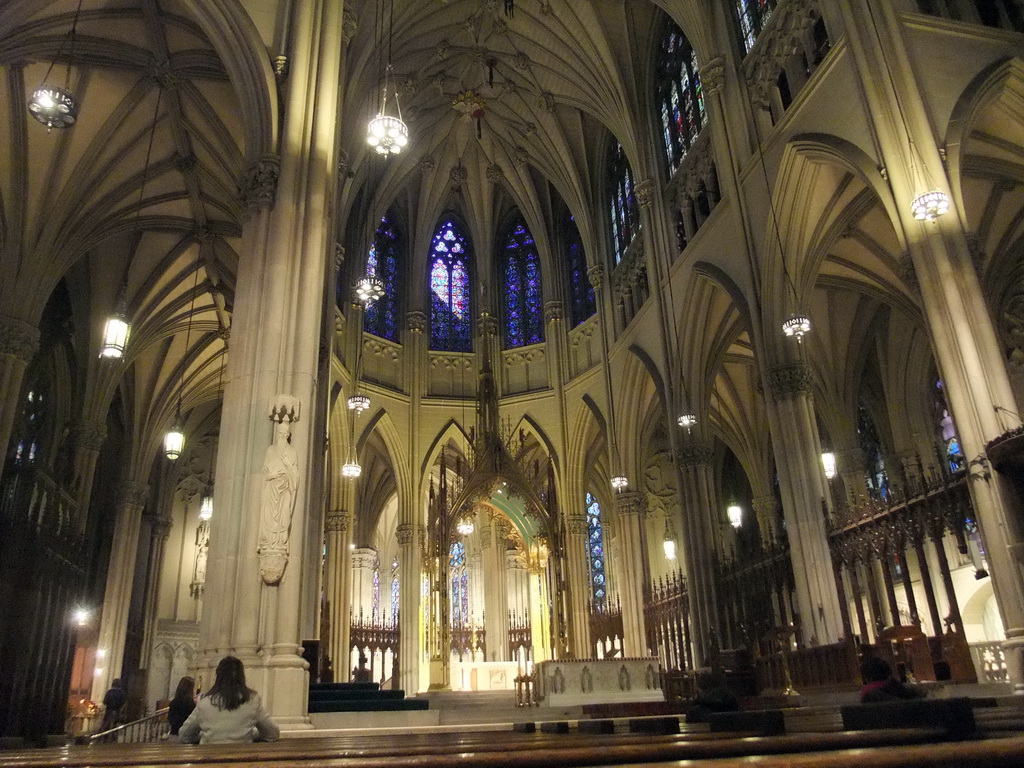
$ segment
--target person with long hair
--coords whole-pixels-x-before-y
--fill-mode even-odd
[[[169,705],[167,718],[170,729],[169,737],[178,737],[181,727],[195,708],[195,682],[193,678],[188,676],[183,676],[178,683],[174,696]]]
[[[180,728],[180,741],[184,743],[222,743],[264,741],[274,741],[280,736],[280,729],[264,710],[259,694],[246,686],[243,662],[236,657],[228,656],[219,661],[214,684],[198,701],[192,713]]]

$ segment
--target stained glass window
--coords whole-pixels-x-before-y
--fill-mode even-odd
[[[460,540],[452,544],[450,552],[449,564],[451,575],[451,616],[452,626],[461,626],[468,623],[468,573],[466,567],[466,555],[464,545]]]
[[[570,296],[570,318],[573,328],[593,315],[596,311],[595,293],[589,279],[586,257],[581,236],[573,215],[567,212],[562,223],[562,230],[565,246],[565,258]]]
[[[706,120],[703,92],[698,72],[696,54],[678,26],[668,19],[663,35],[661,49],[656,72],[656,89],[661,118],[664,145],[670,174],[674,172],[697,138]]]
[[[889,491],[887,474],[879,434],[875,424],[866,406],[861,403],[858,409],[858,422],[857,429],[861,448],[865,460],[866,482],[868,492],[871,498],[880,501],[887,501]]]
[[[504,344],[506,349],[543,342],[543,329],[542,294],[539,261],[535,241],[522,218],[518,217],[509,227],[504,243],[501,260],[504,283]]]
[[[593,601],[596,608],[603,608],[607,603],[607,591],[605,561],[605,555],[603,543],[603,530],[600,506],[596,498],[588,492],[586,496],[586,505],[588,528],[588,559],[590,570]]]
[[[399,612],[400,586],[398,575],[399,564],[397,558],[392,562],[391,599],[391,614],[392,618],[397,617]]]
[[[939,426],[946,459],[950,472],[956,473],[964,470],[966,466],[966,460],[961,447],[953,420],[948,411],[948,407],[945,398],[942,380],[937,380],[936,385],[936,410],[942,415],[939,419]]]
[[[373,573],[372,594],[372,618],[375,623],[379,619],[380,599],[380,578],[379,569],[375,569]]]
[[[470,254],[468,242],[457,223],[451,219],[445,219],[438,228],[432,241],[430,266],[431,316],[431,349],[467,352],[471,350],[471,313],[468,265]]]
[[[385,216],[381,220],[368,253],[365,273],[379,277],[383,281],[386,291],[385,295],[369,304],[364,317],[364,331],[398,342],[398,299],[400,276],[398,272],[402,240],[398,229],[391,217]]]
[[[613,141],[610,149],[608,173],[610,192],[610,206],[614,255],[616,264],[621,260],[639,227],[639,212],[630,167],[623,148],[618,141]]]
[[[749,52],[753,47],[758,36],[768,21],[777,4],[777,0],[735,0],[736,15],[744,54]]]

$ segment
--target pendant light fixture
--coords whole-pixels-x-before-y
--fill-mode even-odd
[[[64,129],[75,124],[79,110],[79,105],[70,90],[70,79],[75,37],[82,4],[82,0],[78,1],[71,28],[61,44],[54,58],[50,63],[42,82],[33,92],[27,104],[30,115],[39,122],[46,126],[49,133],[53,128]],[[68,50],[67,70],[63,88],[47,83],[56,62],[64,52],[66,45]]]
[[[387,53],[387,64],[383,74],[382,96],[380,106],[376,116],[370,120],[367,129],[367,143],[383,156],[400,153],[409,142],[409,133],[407,125],[402,119],[397,87],[394,78],[392,63],[394,0],[388,0],[389,7]],[[379,51],[383,51],[384,22],[383,13],[384,0],[378,6]],[[389,82],[393,85],[394,115],[388,113]]]
[[[186,337],[186,342],[179,372],[176,412],[174,426],[166,433],[164,441],[165,452],[169,460],[176,460],[181,454],[184,444],[184,436],[181,425],[181,410],[184,382],[184,376],[190,347],[193,318],[198,285],[201,254],[201,246],[197,241],[196,246],[195,277],[191,298]]]
[[[678,425],[686,429],[689,431],[691,427],[695,425],[697,421],[695,414],[684,414],[679,416],[677,420]]]
[[[131,326],[127,316],[127,266],[125,278],[119,291],[113,312],[107,319],[104,326],[103,339],[99,357],[107,359],[118,359],[123,356],[130,334]],[[139,197],[135,217],[135,229],[139,231],[140,243],[141,241],[141,229],[139,225],[150,163],[162,97],[162,86],[158,86],[157,96],[140,185]]]
[[[628,486],[628,478],[622,475],[618,475],[611,478],[610,483],[613,489],[617,491],[620,491]]]

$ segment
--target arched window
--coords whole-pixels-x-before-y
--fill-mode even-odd
[[[745,53],[752,49],[757,38],[767,23],[777,4],[777,0],[735,0],[736,15],[739,26],[741,39]]]
[[[608,171],[612,233],[612,239],[616,264],[621,260],[639,227],[639,215],[631,170],[623,148],[618,141],[614,141],[610,148]]]
[[[600,506],[596,498],[588,492],[586,496],[586,507],[588,527],[588,560],[591,578],[592,596],[595,608],[601,609],[607,605],[607,592],[604,549],[603,540],[603,529]]]
[[[663,139],[668,161],[669,173],[673,173],[697,138],[706,120],[703,93],[697,67],[696,55],[688,41],[676,24],[669,19],[664,32],[656,74],[656,89],[663,132]]]
[[[501,261],[504,284],[504,345],[506,349],[543,342],[543,328],[542,295],[539,259],[534,240],[522,218],[518,216],[510,226],[504,244]]]
[[[470,316],[470,285],[468,268],[469,248],[467,240],[454,220],[446,219],[438,228],[432,241],[430,265],[431,317],[431,349],[438,350],[467,352],[471,350]]]
[[[399,277],[398,267],[401,242],[401,236],[393,220],[384,215],[377,229],[367,257],[366,273],[380,278],[385,286],[385,295],[369,304],[366,309],[364,320],[364,331],[398,342],[398,309]]]
[[[589,279],[586,257],[581,236],[573,215],[567,211],[561,225],[565,246],[565,258],[570,296],[570,318],[573,328],[596,313],[596,306],[594,288]]]
[[[466,566],[466,555],[464,543],[457,541],[451,546],[449,563],[451,580],[451,605],[450,614],[453,627],[465,626],[470,623],[469,606],[468,568]]]

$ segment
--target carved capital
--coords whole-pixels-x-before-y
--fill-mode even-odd
[[[271,403],[268,416],[273,421],[277,423],[288,422],[294,423],[298,421],[300,416],[300,402],[298,398],[288,394],[278,394]]]
[[[545,306],[545,321],[549,323],[555,321],[563,319],[564,315],[563,303],[559,301],[550,301]]]
[[[420,170],[426,172],[432,171],[436,168],[436,163],[434,159],[429,156],[425,156],[419,161],[418,166]]]
[[[768,370],[767,375],[768,386],[772,397],[776,400],[788,398],[803,393],[812,393],[814,381],[811,369],[803,363],[793,363],[772,368]]]
[[[343,12],[342,29],[342,39],[344,44],[349,44],[354,37],[358,30],[358,21],[356,13],[352,9],[350,5],[346,4]]]
[[[173,521],[171,517],[165,516],[154,516],[150,519],[151,537],[154,539],[166,540],[173,526]]]
[[[20,320],[7,316],[0,316],[0,354],[13,356],[22,362],[27,363],[31,361],[38,349],[40,335],[38,329]]]
[[[345,247],[339,243],[335,243],[334,265],[336,273],[340,271],[344,263],[346,252]]]
[[[118,485],[117,490],[117,502],[119,506],[139,507],[144,507],[148,498],[150,485],[131,481],[125,481]]]
[[[646,506],[643,494],[636,491],[626,491],[628,492],[617,493],[615,497],[615,503],[620,516],[640,516],[646,512]]]
[[[397,525],[396,530],[396,536],[399,546],[408,546],[413,544],[415,537],[415,525],[408,523]]]
[[[699,75],[700,81],[705,93],[712,96],[720,92],[724,89],[725,79],[725,61],[723,57],[717,57],[705,63],[699,68]]]
[[[325,525],[325,531],[332,533],[344,533],[348,531],[350,517],[345,510],[333,510],[327,514]]]
[[[412,311],[407,314],[407,327],[410,332],[421,334],[425,332],[427,328],[427,317],[425,313],[418,311]]]
[[[653,201],[655,189],[655,185],[653,179],[646,179],[639,182],[636,187],[636,197],[639,204],[643,207],[649,207]]]
[[[711,466],[714,456],[713,451],[708,447],[702,444],[687,444],[676,449],[676,458],[681,466],[686,467]]]
[[[246,169],[240,188],[240,200],[243,207],[250,211],[255,212],[273,207],[275,198],[280,169],[280,158],[275,155],[264,155],[260,160]]]
[[[755,513],[759,517],[767,517],[771,520],[777,512],[779,507],[778,499],[774,495],[770,495],[759,496],[752,499],[752,507]]]
[[[904,250],[900,255],[898,260],[900,275],[906,284],[914,291],[919,293],[920,286],[917,274],[913,264],[913,260],[909,250]]]
[[[486,170],[486,178],[490,183],[495,184],[502,182],[505,178],[503,170],[501,166],[495,163],[488,166]]]
[[[517,164],[522,166],[527,164],[529,159],[529,152],[523,147],[519,145],[516,145],[513,150],[513,155]]]
[[[498,518],[494,523],[498,540],[503,541],[508,538],[511,532],[511,524],[506,518]]]
[[[478,317],[477,326],[478,335],[483,336],[496,336],[499,330],[497,318],[485,312]]]
[[[76,446],[80,449],[98,452],[102,447],[107,435],[107,430],[105,425],[100,423],[81,423],[74,428],[73,435]]]
[[[566,526],[567,530],[570,535],[578,535],[587,536],[589,528],[586,515],[579,514],[567,515],[566,522]]]
[[[602,286],[605,274],[605,267],[601,264],[595,264],[588,269],[587,274],[590,283],[595,289],[599,289]]]
[[[450,179],[453,184],[458,185],[465,183],[468,179],[468,171],[463,165],[457,165],[452,168],[450,172]]]

